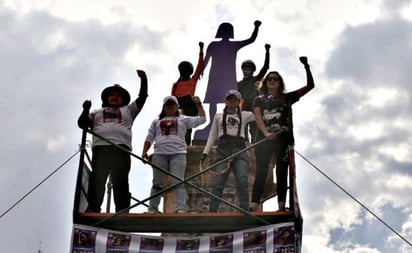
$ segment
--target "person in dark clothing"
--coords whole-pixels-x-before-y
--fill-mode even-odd
[[[306,85],[297,90],[291,92],[285,93],[285,85],[282,77],[278,72],[274,71],[269,72],[262,83],[261,91],[261,95],[255,98],[254,105],[254,112],[259,130],[257,140],[268,138],[269,140],[260,144],[255,147],[256,165],[256,172],[250,207],[250,211],[256,211],[261,198],[268,171],[268,166],[273,155],[275,155],[276,167],[276,177],[278,201],[279,210],[285,210],[285,203],[287,190],[288,162],[285,156],[287,153],[288,145],[294,146],[292,119],[291,105],[298,101],[301,97],[314,88],[314,82],[307,59],[307,57],[300,57],[300,62],[304,65],[307,81]],[[287,130],[279,134],[273,133],[280,129]]]
[[[269,44],[265,44],[265,55],[264,64],[259,72],[256,76],[253,75],[256,70],[256,64],[251,60],[247,60],[242,62],[241,67],[243,75],[243,79],[238,82],[238,90],[242,96],[242,101],[241,110],[253,112],[253,102],[255,97],[259,95],[259,89],[258,85],[265,75],[269,68],[270,54],[269,52],[270,46]],[[256,122],[250,122],[245,129],[245,135],[248,139],[248,131],[250,135],[250,141],[252,144],[255,140],[256,133],[257,131]]]

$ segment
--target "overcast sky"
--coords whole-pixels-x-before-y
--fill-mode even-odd
[[[412,77],[412,4],[410,0],[353,0],[337,1],[323,0],[209,1],[74,0],[0,0],[0,101],[3,130],[0,134],[1,144],[0,210],[1,214],[77,151],[81,133],[76,124],[84,99],[92,99],[94,109],[101,107],[100,91],[116,82],[127,89],[136,98],[140,84],[135,69],[145,69],[149,80],[149,97],[133,128],[134,153],[140,155],[149,124],[160,113],[162,97],[169,95],[172,84],[178,77],[177,65],[181,60],[197,61],[198,42],[203,41],[206,47],[213,40],[220,22],[233,23],[235,40],[249,38],[255,19],[263,21],[256,42],[239,51],[237,62],[252,58],[259,67],[263,65],[264,43],[271,44],[270,70],[277,70],[283,75],[289,92],[305,84],[305,72],[297,57],[307,54],[317,87],[294,105],[296,150],[303,155],[407,239],[412,241],[412,121],[411,117]],[[304,222],[303,253],[325,252],[342,253],[412,252],[412,247],[399,238],[297,155],[298,188]],[[72,209],[78,163],[78,154],[27,198],[0,219],[1,252],[37,252],[40,243],[43,252],[68,252],[72,226]],[[130,176],[132,196],[142,199],[147,197],[151,184],[151,169],[134,159]],[[209,69],[198,84],[197,95],[203,98]],[[276,210],[275,204],[264,209]]]

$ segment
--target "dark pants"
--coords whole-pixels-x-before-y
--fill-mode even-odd
[[[94,147],[92,151],[93,155],[92,160],[92,170],[89,181],[88,192],[88,201],[89,205],[87,211],[96,212],[100,212],[101,208],[100,207],[104,199],[105,187],[108,175],[110,174],[113,185],[114,201],[115,202],[116,212],[121,210],[130,206],[130,201],[131,195],[129,191],[128,175],[130,170],[131,163],[130,154],[127,153],[114,146],[104,145]]]
[[[256,172],[252,196],[252,202],[259,203],[263,192],[268,172],[268,167],[273,154],[275,155],[276,167],[276,180],[277,188],[278,202],[285,202],[286,198],[287,188],[288,166],[288,160],[284,158],[287,154],[287,137],[284,133],[283,135],[278,135],[276,139],[266,141],[260,144],[255,147],[256,167]]]

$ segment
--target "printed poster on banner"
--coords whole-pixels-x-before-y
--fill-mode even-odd
[[[300,253],[301,233],[296,231],[293,221],[284,223],[262,226],[246,230],[229,233],[210,236],[182,237],[176,237],[170,236],[164,237],[121,232],[88,226],[74,224],[72,234],[71,253],[293,253]]]
[[[107,253],[129,253],[129,247],[131,239],[131,236],[127,234],[109,233],[108,232],[107,245]]]
[[[72,253],[95,253],[96,239],[97,231],[95,230],[83,229],[79,228],[75,228],[73,232],[72,241]]]

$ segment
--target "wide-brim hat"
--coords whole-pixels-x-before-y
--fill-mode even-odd
[[[108,102],[108,95],[115,91],[119,92],[121,95],[123,102],[122,106],[127,105],[130,103],[130,96],[129,92],[118,84],[113,84],[115,85],[107,87],[102,91],[101,95],[101,99],[103,103],[103,107],[105,107],[109,105]]]

